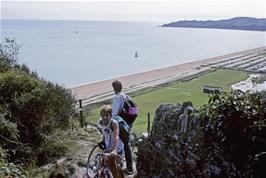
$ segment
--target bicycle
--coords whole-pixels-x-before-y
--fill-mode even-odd
[[[118,166],[118,162],[122,160],[122,157],[113,153],[97,153],[93,161],[89,160],[91,159],[91,156],[94,151],[99,145],[97,144],[91,151],[88,158],[86,166],[86,174],[82,177],[85,178],[124,178],[124,175],[121,167]]]

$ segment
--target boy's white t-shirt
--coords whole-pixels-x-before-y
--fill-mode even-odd
[[[104,137],[104,141],[106,148],[106,149],[110,149],[111,148],[113,143],[114,143],[114,132],[111,128],[111,124],[114,122],[118,122],[116,121],[112,119],[111,119],[107,125],[102,124],[102,118],[100,118],[98,123],[97,125],[98,127],[101,131]],[[117,152],[119,153],[123,152],[124,148],[124,145],[121,139],[119,137],[119,140],[117,148]]]

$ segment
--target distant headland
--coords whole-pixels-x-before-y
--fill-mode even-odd
[[[260,31],[266,31],[266,18],[260,18],[242,17],[235,17],[235,18],[220,20],[209,20],[205,21],[197,20],[187,20],[174,22],[162,25],[162,27],[178,27],[197,28],[206,28],[225,29],[232,29],[241,30]]]

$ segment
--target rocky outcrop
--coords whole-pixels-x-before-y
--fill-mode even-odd
[[[150,135],[139,144],[138,149],[137,168],[139,177],[152,177],[156,178],[165,177],[186,177],[199,177],[204,173],[199,170],[202,170],[200,162],[203,161],[200,148],[202,147],[202,132],[200,129],[200,124],[199,115],[190,102],[188,102],[181,105],[163,104],[157,109]],[[206,172],[211,170],[206,167]]]

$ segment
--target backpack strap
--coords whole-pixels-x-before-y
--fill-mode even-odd
[[[121,110],[118,114],[119,116],[122,112],[123,114],[124,106],[125,102],[128,100],[127,97],[126,93],[124,98],[124,95],[120,94],[119,95],[121,99],[122,106]]]

